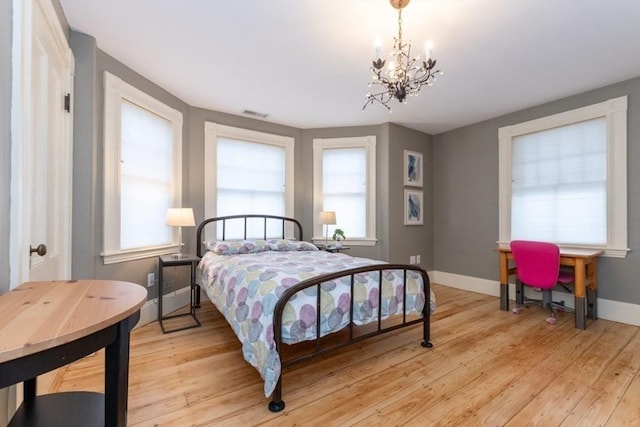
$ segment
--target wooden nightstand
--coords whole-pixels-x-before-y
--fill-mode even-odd
[[[186,254],[182,254],[179,258],[174,255],[163,255],[159,257],[158,286],[159,284],[158,295],[158,319],[163,333],[173,332],[202,326],[196,316],[196,308],[199,307],[200,295],[200,287],[196,282],[196,268],[200,258],[194,255]],[[178,266],[188,266],[190,269],[190,300],[189,311],[185,313],[175,314],[167,316],[163,316],[163,290],[164,286],[163,271],[164,267],[176,267]],[[191,316],[195,322],[195,324],[168,330],[163,325],[164,320],[180,317]]]

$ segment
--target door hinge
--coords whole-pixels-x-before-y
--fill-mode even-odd
[[[69,93],[64,96],[64,108],[66,112],[70,112],[70,95]]]

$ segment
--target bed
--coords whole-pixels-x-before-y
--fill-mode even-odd
[[[197,254],[201,259],[199,266],[199,284],[231,326],[241,343],[244,359],[257,369],[264,380],[264,396],[272,398],[268,408],[273,412],[283,411],[285,404],[282,398],[282,371],[288,366],[364,339],[401,328],[421,324],[423,329],[422,346],[430,349],[430,315],[436,307],[427,273],[417,265],[394,264],[319,250],[316,246],[303,240],[302,226],[296,219],[269,215],[234,215],[205,219],[197,228]]]

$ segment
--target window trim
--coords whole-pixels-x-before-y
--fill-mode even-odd
[[[506,243],[510,242],[511,220],[512,142],[514,137],[596,118],[606,118],[607,127],[607,246],[570,246],[576,248],[603,249],[605,256],[611,257],[624,258],[629,250],[627,246],[627,106],[627,95],[588,106],[498,129],[499,149],[499,243]]]
[[[120,227],[121,191],[120,169],[121,147],[121,101],[125,100],[149,111],[171,122],[173,130],[173,144],[174,148],[173,169],[173,206],[181,206],[182,196],[182,136],[183,118],[182,113],[168,106],[110,73],[105,71],[104,76],[104,199],[103,212],[104,216],[103,251],[101,255],[105,264],[110,264],[146,258],[174,252],[178,249],[178,229],[173,230],[172,244],[132,249],[122,250],[120,246]]]
[[[294,169],[295,165],[294,152],[295,145],[294,138],[235,127],[205,121],[205,154],[204,158],[205,200],[205,218],[215,217],[217,212],[217,175],[215,165],[217,165],[217,138],[221,137],[283,147],[285,151],[285,216],[294,218]],[[209,233],[207,229],[207,238],[213,238]]]
[[[324,242],[325,238],[323,226],[318,223],[319,214],[323,209],[323,181],[323,150],[341,148],[364,148],[366,152],[367,176],[367,190],[366,194],[367,218],[366,237],[358,239],[348,238],[342,243],[354,246],[373,246],[377,243],[376,228],[376,135],[335,138],[313,138],[313,235],[312,240],[318,242]]]

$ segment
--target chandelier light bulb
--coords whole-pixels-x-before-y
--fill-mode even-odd
[[[428,60],[431,59],[432,55],[433,47],[433,42],[431,41],[427,41],[425,44],[425,52],[426,56],[424,57]]]
[[[381,57],[382,41],[381,37],[379,36],[380,35],[376,36],[374,43],[376,58],[380,58]]]

